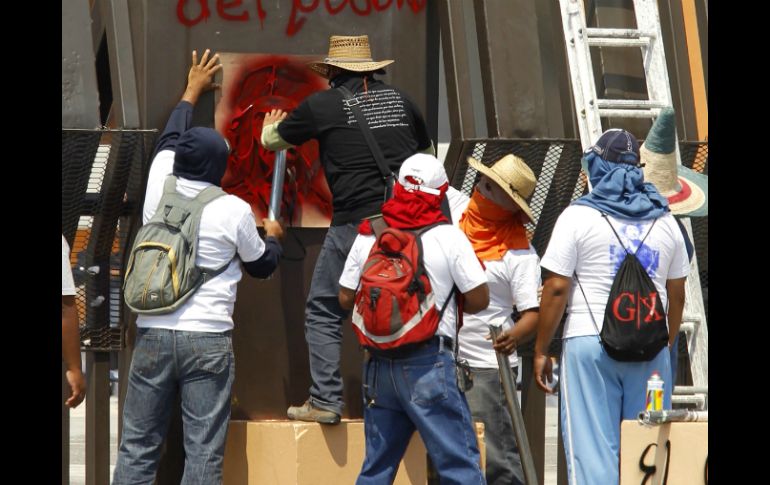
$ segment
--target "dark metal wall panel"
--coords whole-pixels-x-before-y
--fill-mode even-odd
[[[554,1],[535,2],[537,17],[543,85],[545,96],[547,131],[549,137],[562,138],[579,138],[574,112],[574,103],[572,99],[569,72],[558,2]]]
[[[92,129],[99,126],[99,104],[95,64],[95,51],[92,45],[90,14],[88,0],[62,0],[62,31],[68,34],[62,36],[62,127]]]
[[[518,0],[502,1],[474,0],[475,15],[487,118],[489,137],[511,137],[524,138],[548,136],[545,105],[536,9],[534,0]]]
[[[378,59],[395,59],[396,63],[388,67],[384,79],[405,90],[425,113],[428,99],[425,70],[426,60],[426,0],[387,1],[359,0],[352,2],[340,2],[285,0],[267,0],[232,3],[232,7],[218,9],[216,0],[171,0],[153,1],[131,2],[131,9],[132,23],[136,65],[141,66],[138,79],[142,126],[162,128],[168,114],[181,96],[190,62],[190,51],[208,48],[224,52],[267,53],[326,56],[329,35],[369,35],[374,57]],[[329,13],[327,2],[335,13]]]
[[[468,48],[465,41],[466,37],[466,23],[469,19],[464,16],[462,0],[440,0],[439,7],[439,14],[441,25],[441,36],[446,83],[448,116],[452,138],[457,139],[475,138],[477,136],[473,113],[473,98],[469,95],[472,91]]]
[[[275,274],[268,280],[258,280],[245,275],[239,284],[237,301],[234,314],[235,327],[233,335],[234,351],[236,359],[236,378],[233,389],[233,419],[285,419],[287,406],[303,403],[309,394],[310,380],[308,354],[304,331],[305,304],[315,263],[325,236],[324,229],[290,229],[294,235],[288,235],[284,243],[285,256],[292,257],[301,254],[300,242],[308,252],[302,261],[283,260]],[[361,369],[362,356],[349,319],[343,323],[343,343],[341,373],[344,381],[345,417],[362,418]]]

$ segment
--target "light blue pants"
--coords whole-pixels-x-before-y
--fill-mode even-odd
[[[610,485],[619,483],[620,424],[623,419],[637,419],[638,414],[645,409],[646,388],[647,380],[655,371],[666,381],[671,379],[669,347],[664,347],[655,358],[647,362],[619,362],[608,356],[601,345],[597,335],[564,339],[560,370],[562,433],[567,461],[569,485]],[[671,382],[664,382],[664,409],[671,409]]]

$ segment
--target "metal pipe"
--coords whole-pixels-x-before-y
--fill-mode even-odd
[[[517,442],[523,469],[525,481],[527,485],[537,485],[538,483],[536,470],[530,448],[524,424],[524,420],[518,400],[515,381],[512,373],[507,355],[496,351],[496,355],[502,384],[506,399],[507,407],[512,419],[515,437]],[[503,331],[500,326],[488,325],[494,342]]]
[[[657,425],[672,422],[708,422],[708,411],[694,411],[683,409],[675,410],[645,411],[638,414],[638,420],[641,424],[650,425]]]
[[[273,221],[278,219],[280,216],[281,202],[283,190],[283,185],[286,168],[286,149],[276,152],[274,165],[268,218]]]

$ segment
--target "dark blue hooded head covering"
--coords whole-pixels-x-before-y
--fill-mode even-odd
[[[647,220],[657,218],[669,211],[667,199],[659,193],[653,184],[644,181],[643,173],[639,165],[639,145],[635,137],[625,130],[613,129],[604,132],[595,145],[587,150],[582,160],[592,186],[590,193],[574,201],[574,205],[586,205],[608,214],[622,218]]]
[[[216,131],[210,128],[200,127],[194,127],[184,132],[180,137],[176,145],[173,169],[173,175],[190,180],[203,181],[219,186],[226,169],[229,152],[229,148],[224,138]]]

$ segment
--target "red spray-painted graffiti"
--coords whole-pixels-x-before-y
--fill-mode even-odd
[[[232,54],[240,58],[236,62],[222,61],[227,66],[235,66],[232,72],[226,72],[224,91],[217,114],[217,122],[233,148],[222,184],[224,189],[250,203],[259,221],[267,215],[273,171],[275,153],[262,147],[260,142],[262,126],[265,114],[276,107],[289,112],[311,93],[327,88],[325,81],[305,67],[307,59],[291,56]],[[287,173],[284,182],[282,216],[287,223],[305,226],[328,226],[332,214],[331,197],[320,163],[317,142],[311,141],[287,151]]]
[[[323,0],[324,9],[331,15],[337,15],[347,7],[358,16],[368,16],[373,12],[382,12],[394,6],[400,11],[405,3],[415,15],[424,9],[428,0],[335,0]],[[186,26],[190,27],[208,19],[211,15],[209,4],[209,0],[178,0],[177,7],[177,15],[179,22]],[[293,36],[299,32],[308,19],[304,16],[316,12],[321,4],[321,0],[310,0],[307,4],[302,0],[292,0],[292,8],[286,30],[287,36]],[[216,7],[217,13],[222,19],[230,21],[249,21],[250,13],[242,0],[216,0]],[[264,29],[264,20],[268,16],[262,6],[262,0],[255,0],[257,15],[260,21],[260,26]],[[188,3],[197,4],[198,10],[192,7],[188,7]]]

